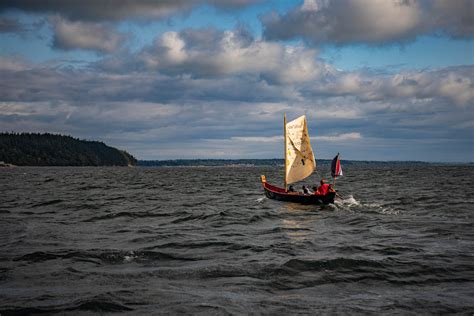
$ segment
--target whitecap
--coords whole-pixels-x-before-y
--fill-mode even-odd
[[[264,203],[262,202],[267,198],[265,197],[261,197],[263,198],[259,198],[255,201],[257,202],[260,203]]]
[[[122,261],[126,262],[130,262],[137,258],[138,256],[133,252],[135,251],[131,251],[126,255],[124,256],[124,260]]]

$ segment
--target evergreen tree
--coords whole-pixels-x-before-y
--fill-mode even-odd
[[[106,145],[103,142],[79,140],[70,136],[57,135],[48,133],[41,134],[37,133],[0,133],[0,161],[20,166],[121,166],[134,165],[138,162],[133,156],[128,153]]]

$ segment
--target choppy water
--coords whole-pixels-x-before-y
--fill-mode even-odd
[[[337,187],[345,198],[332,207],[304,206],[269,200],[264,197],[259,181],[260,174],[265,174],[270,183],[281,183],[281,169],[274,167],[139,168],[16,168],[0,170],[0,313],[4,315],[48,312],[83,314],[109,312],[131,314],[207,314],[384,313],[409,314],[454,313],[469,314],[474,313],[474,166],[396,166],[381,167],[344,167],[346,176],[338,180]]]

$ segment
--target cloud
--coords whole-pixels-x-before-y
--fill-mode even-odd
[[[462,107],[474,101],[473,91],[472,66],[453,67],[435,70],[404,71],[396,74],[373,73],[367,70],[348,72],[338,70],[318,58],[318,51],[299,44],[293,45],[257,40],[243,28],[230,31],[222,31],[212,28],[206,29],[186,29],[180,32],[166,32],[155,39],[153,44],[134,54],[122,56],[113,56],[100,61],[96,66],[106,72],[113,72],[126,74],[131,72],[154,73],[176,78],[180,82],[185,82],[189,84],[187,91],[197,83],[215,87],[220,91],[224,91],[222,87],[227,83],[232,84],[239,82],[246,86],[250,99],[254,98],[253,91],[260,91],[264,93],[262,101],[276,91],[272,86],[280,86],[281,91],[277,93],[293,100],[301,101],[309,97],[357,97],[359,101],[368,102],[380,100],[413,98],[420,99],[439,97],[445,98]],[[337,117],[352,118],[362,115],[357,109],[333,109],[334,111],[325,113],[320,111],[322,117]],[[237,98],[243,98],[225,89],[227,98],[233,95]],[[220,79],[218,88],[213,79]]]
[[[218,72],[204,75],[198,71],[204,64],[199,60],[207,46],[210,50],[220,46],[224,37],[223,32],[215,31],[217,35],[207,36],[207,31],[187,36],[177,33],[163,41],[168,45],[177,48],[162,65],[148,66],[140,60],[143,52],[118,54],[112,57],[120,66],[110,70],[101,63],[90,63],[88,67],[76,68],[54,64],[35,64],[16,58],[0,58],[0,127],[6,131],[45,131],[71,134],[77,137],[99,139],[116,146],[127,149],[143,159],[198,158],[259,158],[280,157],[283,112],[291,119],[306,113],[308,120],[308,127],[318,158],[328,158],[338,151],[352,153],[343,155],[348,159],[366,159],[373,155],[381,159],[410,158],[410,148],[419,153],[415,158],[425,160],[440,156],[450,147],[467,161],[472,147],[473,105],[473,66],[451,67],[433,70],[403,71],[393,75],[366,71],[346,72],[333,70],[321,73],[310,80],[287,83],[268,80],[269,68],[262,67],[255,70],[249,67],[241,71]],[[241,50],[257,45],[260,41],[242,36],[229,42]],[[154,51],[165,59],[167,50],[161,51],[154,46],[144,49]],[[395,147],[399,156],[392,156]],[[442,157],[453,157],[447,153]]]
[[[109,73],[96,68],[75,69],[70,67],[59,67],[55,65],[36,65],[9,58],[0,58],[0,76],[6,80],[0,81],[0,101],[47,101],[66,100],[73,103],[105,101],[111,102],[137,100],[148,102],[158,102],[163,103],[180,102],[185,103],[200,100],[208,102],[214,102],[234,100],[240,102],[273,102],[282,98],[287,100],[294,98],[294,89],[290,87],[281,87],[270,85],[257,77],[229,77],[216,79],[208,78],[194,78],[179,75],[173,76],[161,74],[153,71],[139,71],[119,73]]]
[[[57,49],[68,50],[78,49],[95,51],[101,53],[111,53],[116,51],[124,42],[126,38],[125,35],[118,33],[110,26],[106,24],[100,23],[71,22],[60,17],[50,18],[53,30],[53,47]]]
[[[24,25],[17,20],[19,19],[7,17],[0,17],[0,33],[8,33],[21,34],[27,31]]]
[[[132,1],[128,0],[101,1],[91,0],[70,0],[66,1],[60,0],[39,1],[23,0],[5,0],[0,3],[0,12],[13,9],[22,10],[28,12],[50,14],[58,14],[71,20],[100,21],[116,21],[133,18],[134,19],[162,19],[177,14],[187,12],[193,8],[206,2],[219,8],[227,9],[236,8],[252,4],[256,0],[214,0],[210,1],[198,0],[136,0]]]
[[[220,8],[236,8],[248,6],[263,1],[261,0],[223,0],[225,1],[219,0],[207,0],[208,3],[212,5],[216,6]]]
[[[21,58],[18,57],[2,56],[0,58],[0,71],[3,71],[11,74],[12,73],[16,73],[19,71],[21,71],[35,68],[35,66],[30,64]]]
[[[353,133],[345,133],[337,135],[323,136],[317,136],[313,138],[317,141],[333,142],[337,142],[352,141],[362,139],[362,137],[360,133],[356,132],[351,132]]]
[[[314,136],[310,135],[311,139],[318,141],[333,142],[340,142],[357,140],[362,139],[361,133],[356,132],[349,133],[345,133],[336,135],[320,136]],[[283,136],[269,136],[265,137],[257,136],[235,136],[230,138],[232,140],[244,142],[267,143],[276,143],[283,142]]]
[[[464,105],[474,101],[474,83],[472,77],[464,76],[460,76],[453,72],[451,72],[447,74],[447,76],[442,78],[439,83],[436,87],[436,91],[440,96],[444,96],[453,99],[457,104]]]
[[[474,66],[462,66],[433,70],[407,71],[392,75],[374,75],[369,73],[359,72],[341,72],[328,78],[323,82],[308,89],[308,91],[314,95],[337,96],[353,96],[364,102],[383,100],[416,98],[414,99],[447,98],[455,104],[461,106],[466,106],[471,105],[474,101],[474,82],[472,74],[474,71]]]
[[[274,12],[261,18],[264,28],[264,37],[271,40],[285,40],[297,38],[302,38],[317,44],[331,43],[341,45],[359,43],[375,45],[413,40],[418,36],[426,34],[445,34],[450,37],[461,38],[472,38],[474,34],[474,3],[469,0],[455,0],[451,1],[437,0],[432,1],[416,0],[344,0],[336,1],[314,0],[305,0],[302,5],[285,14],[281,15]]]
[[[134,56],[129,56],[125,62],[112,58],[101,62],[101,67],[108,70],[120,71],[140,68],[157,71],[171,75],[189,75],[193,77],[210,78],[228,76],[249,75],[258,76],[272,83],[300,83],[316,79],[335,69],[317,59],[317,50],[309,49],[301,45],[291,46],[257,40],[245,29],[238,29],[230,31],[222,31],[212,28],[195,30],[191,29],[186,29],[180,32],[166,32],[156,39],[152,45],[145,48]]]
[[[472,38],[474,35],[474,3],[469,0],[456,0],[452,1],[434,0],[435,1],[425,3],[427,6],[432,5],[430,10],[425,13],[426,20],[424,22],[427,26],[433,30],[443,32],[456,38]]]
[[[281,142],[285,139],[284,138],[283,136],[271,136],[267,137],[255,136],[247,136],[245,137],[235,136],[230,138],[233,140],[245,142],[252,142],[263,143],[272,142],[270,143],[277,142]]]
[[[449,106],[469,108],[474,104],[474,81],[472,76],[474,66],[465,66],[451,67],[434,70],[404,71],[394,75],[379,74],[361,71],[353,72],[334,71],[321,73],[310,80],[304,77],[302,81],[292,78],[292,82],[280,78],[291,65],[275,69],[272,65],[255,65],[251,60],[249,64],[242,63],[242,69],[228,68],[222,60],[214,64],[215,68],[223,67],[225,69],[209,74],[209,70],[202,69],[206,63],[212,63],[201,50],[187,49],[166,59],[166,51],[157,54],[164,57],[158,61],[166,63],[158,66],[147,67],[141,66],[132,70],[124,66],[121,72],[107,70],[102,63],[92,64],[85,69],[61,68],[51,65],[36,65],[12,58],[0,58],[0,75],[6,79],[1,81],[0,100],[19,101],[41,101],[68,100],[80,102],[84,100],[107,101],[140,100],[146,102],[186,102],[198,100],[206,101],[271,102],[284,102],[292,104],[304,104],[304,109],[319,117],[327,119],[357,119],[363,117],[365,112],[374,102],[393,104],[414,103],[418,100],[444,102]],[[143,56],[140,52],[135,56],[124,55],[126,61]],[[336,99],[338,103],[327,108],[328,100]],[[367,103],[364,107],[354,107],[350,104],[355,101],[360,104]],[[277,77],[269,83],[267,78],[272,74]],[[261,109],[261,113],[267,113],[276,109]],[[249,43],[246,47],[252,47],[253,43]]]

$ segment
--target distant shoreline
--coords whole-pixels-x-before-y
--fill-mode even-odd
[[[284,159],[176,159],[174,160],[138,160],[137,166],[146,167],[184,167],[189,166],[195,167],[218,166],[284,166]],[[432,165],[470,165],[474,164],[473,162],[435,162],[413,161],[371,161],[349,160],[341,160],[342,164],[347,166],[354,165]],[[316,159],[317,165],[330,165],[332,159]]]
[[[174,160],[138,160],[136,165],[104,165],[100,166],[88,165],[81,166],[73,165],[44,165],[40,166],[36,165],[16,165],[8,163],[0,162],[0,168],[35,167],[77,167],[81,168],[86,167],[119,167],[124,168],[147,167],[194,167],[198,168],[203,167],[261,167],[270,166],[283,167],[284,163],[283,159],[178,159]],[[435,162],[413,161],[371,161],[349,160],[341,160],[342,166],[418,166],[474,166],[474,162]],[[317,166],[330,166],[331,160],[329,159],[316,159]]]

